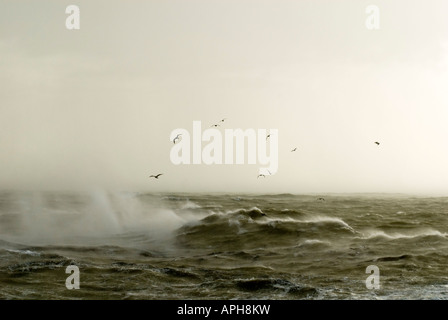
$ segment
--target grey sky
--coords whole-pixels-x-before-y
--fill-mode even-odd
[[[0,6],[0,188],[63,189],[96,187],[135,191],[215,191],[238,192],[393,192],[448,193],[448,89],[448,3],[444,1],[249,1],[23,1],[1,0]],[[169,134],[176,128],[192,129],[192,121],[199,120],[206,126],[226,117],[225,128],[279,129],[279,167],[277,175],[257,180],[259,165],[173,165],[169,160],[170,147]],[[70,31],[65,28],[65,7],[71,4],[79,5],[81,13],[81,30]],[[381,9],[381,30],[367,31],[365,7],[375,4]],[[158,180],[149,180],[148,175],[161,172],[166,173]],[[289,153],[297,145],[298,152]]]

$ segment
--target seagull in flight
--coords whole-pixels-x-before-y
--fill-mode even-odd
[[[152,178],[153,176],[153,178],[158,179],[159,177],[160,176],[164,174],[161,173],[156,175],[152,175],[148,178]]]
[[[316,200],[318,201],[325,201],[325,199],[321,197]]]
[[[295,147],[295,148],[290,151],[293,152],[297,150],[297,147]]]
[[[261,177],[265,178],[267,174],[262,174],[260,173],[257,177],[257,178]],[[268,175],[272,175],[272,174],[268,169],[267,172],[270,174]]]
[[[181,139],[179,137],[183,134],[178,134],[173,140],[174,145],[176,143],[176,139],[177,140]]]
[[[223,122],[228,119],[226,118],[222,118],[224,119],[220,120],[220,122]]]
[[[215,128],[221,125],[217,124],[214,124],[210,127],[215,127]]]
[[[380,143],[376,141],[375,144],[380,145]]]

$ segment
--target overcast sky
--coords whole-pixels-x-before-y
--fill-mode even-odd
[[[179,0],[171,1],[29,1],[1,0],[0,5],[0,189],[48,189],[99,188],[146,192],[157,191],[288,192],[292,193],[359,192],[448,193],[448,1],[347,1]],[[208,127],[222,118],[228,118],[221,129],[279,129],[279,162],[277,174],[257,180],[259,165],[173,165],[170,160],[170,132],[178,127],[192,132],[193,121],[198,120]],[[80,7],[81,30],[67,30],[65,8],[72,3]],[[365,8],[372,3],[380,8],[380,30],[367,30]],[[147,177],[153,173],[165,173],[158,181]]]

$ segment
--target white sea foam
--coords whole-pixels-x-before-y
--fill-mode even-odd
[[[329,245],[330,243],[326,241],[324,241],[317,239],[308,239],[298,244],[299,247],[310,245],[321,244]]]
[[[61,202],[62,208],[52,208],[48,199],[58,196],[53,194],[48,198],[48,195],[35,193],[29,197],[21,199],[20,228],[11,240],[32,243],[36,241],[44,243],[57,243],[61,240],[85,237],[95,238],[128,232],[144,232],[154,237],[165,236],[189,221],[184,217],[177,215],[175,211],[163,207],[162,204],[145,203],[133,194],[125,193],[113,193],[100,190],[94,190],[80,198],[72,198],[73,202]]]
[[[301,221],[309,223],[322,222],[329,222],[339,224],[348,229],[354,231],[354,229],[343,220],[337,217],[319,216],[313,216],[315,217],[308,218],[304,220]]]
[[[386,233],[385,231],[373,229],[373,230],[364,231],[361,239],[385,238],[393,240],[398,239],[410,239],[428,236],[436,236],[444,238],[448,237],[448,233],[443,233],[437,230],[431,229],[420,230],[406,233],[397,233],[399,232]]]
[[[36,256],[40,256],[40,253],[34,251],[28,250],[18,250],[10,249],[6,249],[6,251],[13,253],[23,254],[25,255]]]
[[[230,210],[225,213],[230,214],[241,213],[254,212],[259,212],[260,214],[264,214],[262,210],[259,208],[255,206],[248,209],[243,208],[239,208],[234,210]]]
[[[185,204],[182,207],[182,209],[196,209],[201,208],[201,206],[189,200],[187,200]]]

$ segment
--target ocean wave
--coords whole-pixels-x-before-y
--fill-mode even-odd
[[[0,239],[0,248],[6,248],[17,247],[15,248],[22,246],[22,245],[8,241]]]
[[[261,225],[269,225],[274,227],[283,224],[313,224],[325,226],[326,225],[335,225],[355,233],[355,230],[347,223],[342,219],[337,217],[319,216],[301,218],[293,217],[289,215],[274,216],[268,215],[259,208],[257,207],[253,207],[248,209],[241,208],[229,211],[225,213],[219,212],[214,212],[199,221],[205,224],[223,222],[230,222],[230,225],[234,225],[241,222],[255,223]]]
[[[197,209],[202,208],[201,206],[189,200],[187,200],[185,204],[180,208],[185,209]]]
[[[269,216],[286,216],[284,215],[291,216],[303,216],[307,214],[305,211],[301,210],[292,209],[286,208],[281,209],[275,208],[268,208],[263,210],[264,213]]]
[[[208,205],[204,205],[204,206],[200,208],[213,209],[219,209],[223,207],[222,205],[216,204],[206,204]]]
[[[306,297],[314,296],[318,294],[318,290],[315,288],[298,285],[288,280],[284,279],[276,279],[254,278],[249,279],[239,279],[235,280],[235,284],[238,289],[245,291],[281,291],[287,294],[291,294]]]
[[[173,277],[184,278],[198,279],[201,278],[197,274],[193,272],[189,269],[188,270],[175,268],[165,267],[166,268],[157,269],[157,271],[162,273],[163,274]]]
[[[312,246],[319,245],[329,245],[331,244],[327,241],[323,241],[318,239],[308,239],[298,244],[296,247]]]
[[[186,197],[178,196],[169,195],[167,196],[162,197],[162,200],[175,201],[184,201]]]
[[[253,207],[249,209],[240,208],[235,210],[233,210],[227,211],[226,214],[233,215],[243,215],[252,218],[252,219],[262,217],[267,215],[262,211],[262,210],[257,207]]]
[[[40,253],[35,251],[27,250],[17,250],[11,249],[7,249],[5,250],[11,253],[14,253],[23,255],[36,256],[40,256]]]
[[[284,215],[274,217],[266,215],[259,207],[253,207],[249,209],[236,209],[225,213],[221,212],[213,213],[193,224],[189,223],[185,224],[177,230],[176,239],[183,245],[191,246],[194,245],[220,245],[225,244],[227,248],[242,245],[246,248],[255,247],[259,247],[261,242],[269,242],[284,246],[293,246],[297,244],[297,239],[315,239],[321,236],[328,237],[353,235],[356,231],[342,219],[333,217],[319,216],[308,218],[301,218]],[[302,243],[302,246],[307,245],[313,245],[312,241]]]
[[[302,221],[302,222],[309,223],[332,223],[341,225],[344,228],[353,232],[355,232],[355,231],[350,225],[340,218],[336,217],[320,216],[316,216],[303,220]]]
[[[388,262],[404,260],[409,260],[415,257],[413,256],[415,255],[403,254],[405,255],[395,256],[389,256],[377,258],[372,261],[376,262]]]
[[[9,265],[4,268],[8,272],[13,272],[18,274],[23,273],[36,272],[44,270],[52,270],[68,266],[74,264],[72,260],[62,257],[55,255],[51,258],[53,259],[32,261],[20,263]],[[79,265],[76,262],[75,265]]]
[[[405,233],[396,233],[398,232],[391,233],[387,233],[381,230],[376,230],[364,231],[365,235],[359,238],[363,239],[367,239],[384,238],[393,240],[400,239],[411,239],[423,237],[427,237],[431,236],[438,237],[445,239],[448,237],[448,233],[443,233],[437,230],[431,229],[421,230],[416,232],[404,234]]]
[[[257,195],[257,197],[261,197],[266,198],[264,197],[275,198],[295,197],[298,196],[291,193],[276,193],[272,194],[263,194]]]
[[[237,234],[243,234],[247,232],[247,230],[241,227],[241,222],[238,220],[234,219],[230,219],[229,221],[228,219],[228,224],[230,227],[235,226],[238,228]]]
[[[345,230],[351,233],[358,233],[350,225],[340,218],[323,216],[319,216],[308,218],[295,218],[288,216],[284,217],[276,217],[274,218],[268,217],[263,221],[256,221],[260,224],[265,224],[270,226],[276,228],[287,225],[290,229],[294,224],[296,227],[301,226],[300,229],[304,231],[311,230],[315,230],[316,228],[328,231]],[[311,224],[311,227],[307,226]]]

